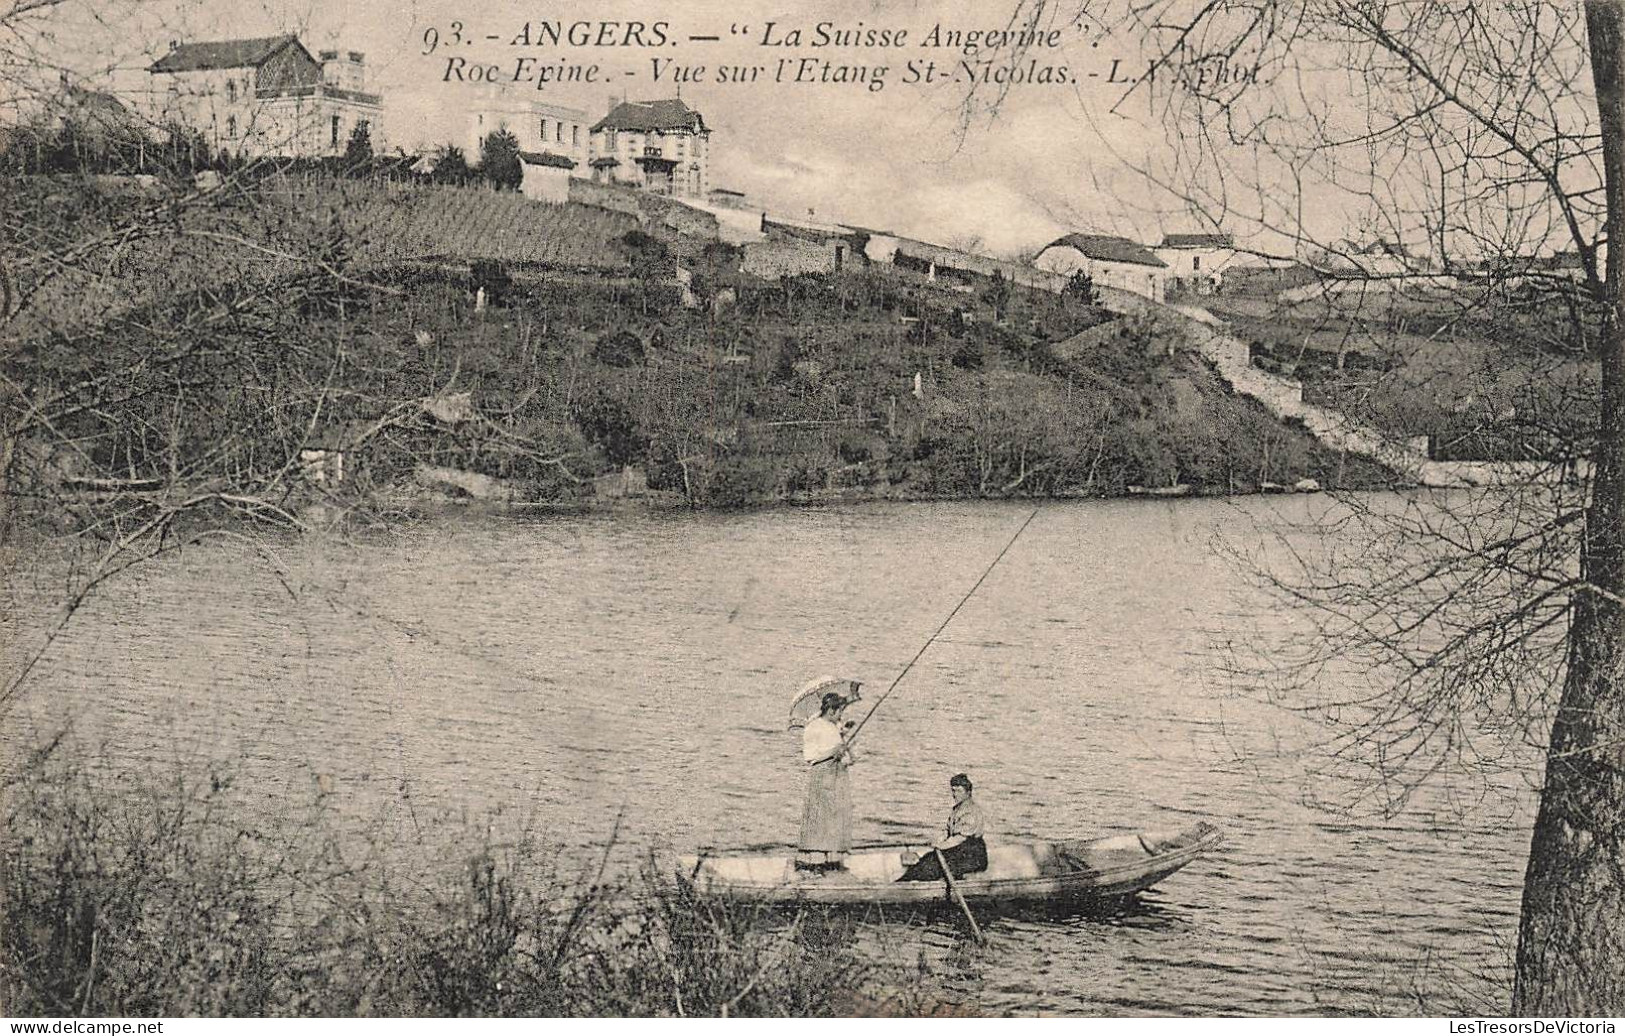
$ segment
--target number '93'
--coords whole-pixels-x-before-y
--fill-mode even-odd
[[[433,26],[429,27],[424,31],[423,38],[424,49],[422,53],[426,55],[432,54],[441,45],[455,45],[463,42],[463,23],[454,20],[450,25],[447,34],[443,38],[439,29]]]

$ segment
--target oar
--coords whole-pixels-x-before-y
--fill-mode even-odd
[[[939,848],[933,847],[933,851],[942,870],[947,887],[953,897],[962,910],[970,925],[973,934],[977,943],[985,943],[985,938],[965,899],[959,889],[951,869],[946,858]]]

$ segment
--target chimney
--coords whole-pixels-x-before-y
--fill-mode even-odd
[[[171,40],[169,43],[169,51],[172,52],[177,51],[180,45],[178,40]]]

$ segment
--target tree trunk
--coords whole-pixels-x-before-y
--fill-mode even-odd
[[[1586,585],[1576,598],[1569,637],[1568,670],[1549,747],[1546,774],[1524,885],[1513,1008],[1515,1014],[1553,1016],[1625,1016],[1625,606],[1625,364],[1625,262],[1608,262],[1602,349],[1602,411],[1581,562]],[[1588,0],[1586,14],[1590,54],[1600,118],[1606,185],[1608,240],[1625,241],[1625,0]]]

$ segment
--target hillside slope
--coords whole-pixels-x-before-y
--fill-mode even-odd
[[[1141,487],[1228,493],[1311,478],[1331,487],[1382,484],[1385,472],[1348,462],[1229,391],[1200,358],[1168,349],[1149,318],[1113,315],[1063,295],[1017,290],[997,319],[985,297],[885,266],[769,282],[732,274],[701,290],[708,296],[729,285],[716,305],[686,309],[647,257],[665,246],[633,233],[620,214],[541,205],[478,191],[401,192],[372,185],[320,186],[321,204],[301,207],[264,190],[209,211],[186,213],[188,242],[232,240],[212,268],[195,254],[186,270],[140,288],[138,270],[115,270],[100,287],[124,301],[96,315],[75,309],[72,332],[36,324],[8,359],[9,375],[41,404],[16,426],[10,485],[84,485],[241,487],[294,506],[314,492],[357,504],[421,498],[425,482],[454,491],[572,505],[631,488],[700,506],[734,506],[834,498],[1119,495]],[[524,252],[497,231],[518,212],[536,232]],[[468,259],[483,260],[487,307],[479,309]],[[312,486],[310,465],[338,458]],[[633,469],[616,489],[600,477]]]

